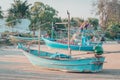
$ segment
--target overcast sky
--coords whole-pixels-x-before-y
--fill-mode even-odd
[[[68,10],[70,13],[72,18],[73,17],[78,17],[86,19],[88,17],[97,17],[93,14],[91,14],[93,9],[94,9],[92,6],[92,2],[96,0],[28,0],[28,3],[32,4],[37,1],[44,2],[42,3],[47,4],[51,6],[59,12],[58,16],[63,18],[67,17],[66,11]],[[11,2],[12,4],[14,0],[0,0],[0,5],[2,8],[2,10],[6,10],[5,11],[9,9],[11,5]],[[24,1],[26,0],[21,0]]]

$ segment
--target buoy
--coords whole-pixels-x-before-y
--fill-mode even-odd
[[[96,45],[98,46],[95,46],[94,52],[98,55],[102,55],[103,54],[103,50],[102,46]]]

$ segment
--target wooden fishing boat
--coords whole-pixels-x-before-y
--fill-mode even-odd
[[[71,52],[68,53],[70,54],[70,55],[67,55],[63,53],[52,53],[44,51],[41,51],[40,48],[40,31],[41,31],[39,27],[38,46],[38,50],[34,50],[29,48],[27,48],[22,44],[19,43],[18,46],[18,48],[23,50],[24,52],[24,54],[29,60],[33,65],[39,66],[45,68],[53,69],[58,70],[72,72],[98,72],[102,70],[104,61],[106,59],[102,56],[100,56],[103,52],[104,51],[100,48],[102,47],[95,47],[96,50],[95,51],[96,53],[94,57],[78,58],[76,58],[72,56],[71,55]],[[69,52],[70,51],[70,46],[69,45],[66,47],[69,47],[68,50],[69,48]],[[45,39],[44,37],[43,39]],[[50,41],[49,39],[48,41]],[[55,46],[57,46],[56,44]]]
[[[63,41],[62,42],[54,39],[42,37],[43,40],[48,47],[62,49],[68,49],[68,45],[67,42]],[[92,42],[88,44],[87,43],[83,45],[79,44],[81,45],[77,44],[70,44],[70,49],[72,50],[76,50],[89,51],[94,51],[94,47],[97,45],[101,46],[102,48],[102,43],[94,43],[96,42],[92,43]]]
[[[94,51],[94,47],[97,46],[101,46],[101,48],[103,43],[101,42],[96,42],[87,40],[87,37],[83,35],[86,33],[90,33],[94,31],[87,30],[83,30],[81,33],[81,42],[74,42],[75,40],[76,35],[77,37],[80,33],[81,32],[77,30],[76,34],[75,32],[75,37],[74,35],[73,33],[73,38],[70,42],[70,15],[68,11],[67,15],[68,13],[68,22],[66,23],[56,23],[59,24],[67,24],[68,26],[68,30],[67,28],[68,33],[68,37],[67,40],[62,39],[64,40],[60,39],[62,40],[57,40],[53,38],[53,29],[51,32],[52,36],[51,34],[51,38],[48,38],[44,37],[46,36],[42,37],[42,39],[48,47],[62,49],[75,50],[90,51]]]
[[[29,41],[34,40],[38,40],[38,37],[27,37],[15,36],[12,35],[9,37],[14,38],[18,40],[28,40]]]
[[[104,60],[105,58],[101,56],[99,57],[79,58],[75,58],[69,55],[68,55],[61,53],[51,53],[43,51],[34,50],[26,48],[23,44],[18,44],[18,48],[22,49],[24,52],[24,54],[29,60],[33,65],[39,66],[45,68],[58,70],[70,72],[97,72],[102,71]]]

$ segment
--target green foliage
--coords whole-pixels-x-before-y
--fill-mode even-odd
[[[75,27],[79,25],[78,21],[76,19],[72,18],[71,21],[71,26]]]
[[[53,22],[54,26],[53,24],[54,28],[55,26],[60,29],[64,29],[66,26],[63,24],[55,24],[58,23],[62,23],[62,19],[59,17],[60,18],[55,17],[53,18]]]
[[[7,24],[6,22],[6,25],[12,28],[13,29],[13,28],[17,23],[21,23],[22,22],[18,19],[23,18],[24,18],[28,16],[29,11],[28,10],[30,5],[27,4],[27,1],[21,2],[23,1],[18,0],[14,0],[14,4],[13,2],[12,5],[10,9],[8,11],[8,16],[6,20]],[[12,31],[13,31],[14,30],[12,30]]]
[[[120,1],[118,0],[97,0],[96,4],[95,2],[96,10],[97,10],[96,14],[99,15],[100,19],[100,23],[101,22],[100,24],[104,29],[108,29],[106,28],[112,25],[114,25],[114,23],[120,24]]]
[[[29,25],[30,30],[34,31],[38,30],[39,27],[41,27],[41,29],[47,30],[45,29],[50,30],[51,26],[51,24],[49,23],[53,22],[55,14],[56,15],[57,15],[57,11],[48,5],[45,5],[41,2],[35,2],[33,6],[32,6],[30,10],[31,14],[30,18],[31,22],[30,27]]]
[[[85,20],[78,17],[72,17],[70,21],[71,21],[71,26],[75,27],[79,27],[84,21]],[[68,19],[65,18],[64,20],[63,18],[63,22],[68,22]]]
[[[106,31],[105,36],[109,38],[113,39],[117,38],[118,33],[120,33],[120,24],[114,24],[110,26],[109,26]]]
[[[42,15],[41,16],[42,22],[52,22],[53,20],[53,18],[56,14],[57,16],[57,11],[51,7],[47,5],[45,5],[45,9]]]
[[[10,13],[6,20],[6,25],[11,28],[12,28],[12,33],[13,31],[14,26],[18,23],[22,23],[21,22],[18,18],[17,20],[16,17],[15,17],[11,14]]]
[[[3,13],[1,9],[1,6],[0,8],[0,18],[3,18]]]
[[[94,27],[94,31],[95,29],[96,31],[99,24],[98,22],[100,21],[96,18],[88,18],[89,23]]]
[[[11,16],[8,16],[6,20],[7,24],[6,25],[11,27],[12,29],[13,27],[14,26],[16,25],[16,20],[15,22],[16,18],[14,16],[10,15]]]
[[[27,4],[27,0],[23,2],[20,0],[14,0],[14,3],[12,3],[12,6],[9,10],[9,14],[13,14],[14,17],[19,18],[23,18],[28,17],[29,13],[29,8],[30,4]]]

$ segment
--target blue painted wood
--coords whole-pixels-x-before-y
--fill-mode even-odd
[[[68,49],[68,44],[61,43],[57,42],[53,39],[46,38],[42,37],[42,38],[47,46],[51,47],[52,48],[66,49]],[[76,50],[89,51],[94,51],[94,47],[97,45],[103,46],[102,45],[102,43],[89,43],[91,44],[78,45],[70,45],[71,50]]]
[[[29,60],[33,65],[35,65],[46,68],[54,69],[59,70],[63,70],[71,72],[97,72],[102,71],[104,60],[106,58],[102,57],[96,58],[97,57],[83,58],[85,59],[81,58],[74,58],[68,55],[60,53],[51,53],[42,51],[41,50],[39,54],[37,50],[29,50],[29,52],[26,51],[28,51],[26,47],[25,48],[22,44],[18,44],[18,48],[20,48],[24,50],[24,54]]]

